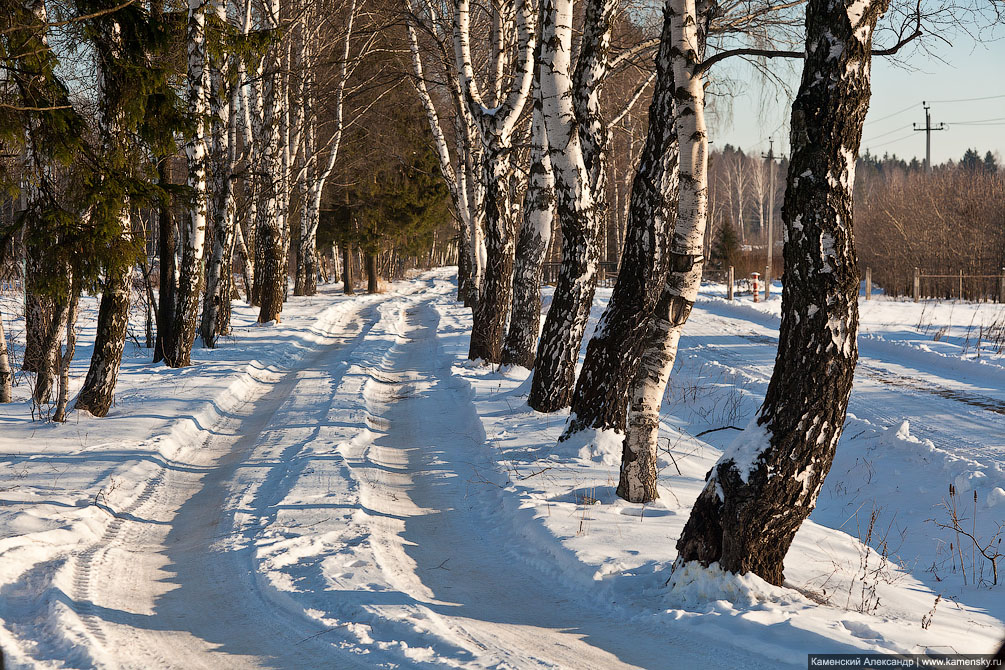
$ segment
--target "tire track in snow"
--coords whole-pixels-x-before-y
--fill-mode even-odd
[[[496,470],[466,383],[451,376],[451,359],[443,354],[436,333],[439,317],[429,300],[406,310],[404,331],[368,384],[368,410],[382,430],[351,465],[360,484],[362,507],[368,512],[373,533],[369,541],[388,583],[408,597],[374,604],[372,608],[383,620],[415,622],[428,656],[412,660],[415,667],[445,666],[519,668],[608,668],[669,666],[696,667],[708,661],[711,642],[689,631],[656,630],[621,618],[623,613],[602,606],[521,558],[521,538],[495,512],[501,508],[500,490],[507,477]],[[759,667],[758,663],[728,648],[716,651],[725,666]]]
[[[375,302],[363,300],[328,329],[347,327],[347,331],[272,382],[263,394],[240,405],[209,429],[199,464],[167,465],[107,527],[100,541],[72,558],[72,604],[91,641],[96,665],[129,668],[170,667],[310,667],[326,656],[339,659],[339,665],[356,665],[350,654],[335,651],[328,642],[312,638],[319,626],[300,610],[286,610],[265,595],[254,574],[250,547],[235,551],[219,545],[233,530],[235,510],[229,508],[230,483],[264,431],[273,423],[282,424],[281,412],[307,371],[323,367],[328,370],[358,347],[376,319]]]

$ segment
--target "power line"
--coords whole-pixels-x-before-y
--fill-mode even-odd
[[[912,104],[898,111],[877,119],[867,119],[866,124],[877,123],[899,115],[911,110],[915,107],[917,103],[912,103]]]
[[[937,100],[933,100],[928,102],[937,103],[947,103],[970,102],[987,100],[1005,98],[1005,94],[1000,95],[996,95],[973,98],[961,99]]]
[[[981,101],[1005,98],[1005,94],[961,99],[949,99],[928,101],[931,103],[956,103]],[[902,114],[915,108],[918,102],[916,102],[904,108],[885,116],[874,119],[867,119],[866,125],[869,125],[881,122]]]
[[[951,124],[960,125],[978,125],[987,123],[992,122],[996,122],[1005,121],[1005,117],[996,117],[998,118],[983,119],[963,121],[954,121],[946,122]]]
[[[869,149],[877,148],[890,145],[912,137],[913,137],[913,130],[912,133],[889,141],[867,147]]]
[[[912,126],[913,124],[909,123],[904,125],[871,138],[867,141],[874,141],[881,138],[895,133]],[[865,142],[865,140],[862,141]]]

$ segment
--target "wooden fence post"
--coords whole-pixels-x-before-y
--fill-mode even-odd
[[[913,296],[914,302],[918,302],[920,297],[920,271],[918,267],[915,267],[914,271],[913,290]]]
[[[734,299],[734,268],[732,265],[728,267],[727,280],[727,299],[731,301]],[[1003,286],[1005,286],[1005,277],[1003,277]]]
[[[865,300],[871,300],[872,286],[872,278],[871,267],[867,267],[865,275]]]
[[[766,266],[765,270],[764,279],[764,298],[766,302],[770,296],[770,284],[771,270],[770,266]]]

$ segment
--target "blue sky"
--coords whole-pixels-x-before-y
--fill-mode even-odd
[[[932,162],[939,163],[951,158],[957,161],[968,147],[976,147],[982,155],[989,149],[1005,161],[1005,39],[980,43],[961,35],[951,47],[932,39],[928,44],[938,57],[932,57],[918,49],[912,49],[900,64],[891,63],[888,59],[878,58],[873,62],[872,101],[863,134],[862,153],[868,148],[874,154],[895,153],[900,157],[924,159],[925,132],[912,132],[911,124],[924,125],[923,99],[930,102],[933,126],[943,121],[949,129],[932,133]],[[733,100],[730,118],[710,118],[714,148],[728,143],[740,146],[749,153],[768,150],[768,137],[774,137],[776,153],[780,146],[787,152],[789,102],[777,87],[762,87],[750,66],[736,62],[727,73],[741,83],[742,94]],[[778,69],[793,91],[797,88],[801,61],[790,61]]]

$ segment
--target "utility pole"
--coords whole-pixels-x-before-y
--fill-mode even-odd
[[[915,131],[922,131],[926,132],[926,151],[925,168],[926,172],[932,171],[931,156],[931,132],[934,131],[946,130],[946,125],[942,123],[935,127],[931,126],[930,107],[927,102],[923,101],[923,107],[925,111],[926,120],[924,127],[918,127],[917,123],[912,124]]]
[[[766,270],[764,278],[764,283],[765,299],[769,298],[773,256],[773,218],[775,191],[774,176],[774,161],[776,158],[773,152],[773,138],[769,138],[769,152],[761,156],[768,160],[769,181],[768,194],[767,241],[766,239],[767,253]]]

